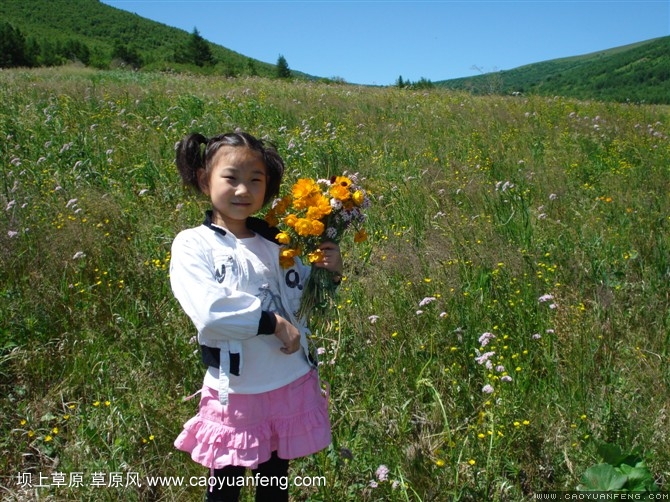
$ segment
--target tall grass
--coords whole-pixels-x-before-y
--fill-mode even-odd
[[[330,383],[334,444],[325,452],[291,463],[294,474],[326,477],[327,487],[292,487],[294,500],[332,501],[355,500],[523,500],[542,490],[575,489],[583,472],[595,462],[598,442],[610,442],[625,450],[640,449],[662,487],[670,474],[670,313],[668,291],[670,276],[670,120],[668,108],[539,98],[478,97],[447,91],[414,92],[400,89],[68,69],[0,72],[0,154],[2,167],[0,233],[0,487],[3,499],[82,500],[201,500],[203,488],[150,487],[126,482],[136,476],[207,476],[171,443],[197,404],[181,400],[199,388],[203,371],[193,341],[194,330],[171,295],[167,273],[171,240],[180,229],[199,224],[208,201],[194,198],[181,188],[173,163],[173,143],[192,130],[213,134],[238,127],[274,141],[287,162],[289,179],[357,171],[376,200],[368,221],[369,240],[360,246],[345,241],[346,275],[334,311],[312,322],[322,354],[322,377]],[[49,488],[32,488],[18,476],[26,473]],[[389,467],[388,481],[376,479],[380,464]],[[76,472],[84,478],[80,486],[67,486]],[[66,486],[55,486],[61,472]],[[109,482],[122,476],[123,487]]]

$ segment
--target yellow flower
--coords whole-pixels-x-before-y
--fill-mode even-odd
[[[299,250],[295,249],[288,248],[280,250],[280,254],[279,261],[282,268],[290,268],[294,263],[294,258],[300,254]]]
[[[352,198],[354,202],[357,206],[361,206],[365,200],[365,196],[363,192],[359,190],[357,190],[352,196]]]
[[[436,466],[441,467],[445,466],[446,464],[446,462],[442,459],[437,459],[435,462]]]
[[[279,243],[284,245],[289,244],[291,240],[289,235],[285,232],[281,232],[277,234],[276,239]]]
[[[311,263],[319,262],[323,259],[324,255],[323,251],[321,249],[317,249],[317,250],[312,252],[308,254],[308,261]]]
[[[292,228],[294,228],[298,220],[298,219],[297,215],[293,214],[288,214],[284,219],[284,223],[288,226]]]
[[[476,460],[472,459],[471,459],[467,462],[472,466],[474,466],[476,464]]]

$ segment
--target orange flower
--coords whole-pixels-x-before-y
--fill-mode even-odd
[[[294,228],[299,218],[294,214],[288,214],[283,220],[286,225],[292,228]]]
[[[332,213],[332,208],[329,201],[327,197],[321,196],[314,197],[310,202],[307,212],[306,217],[315,220],[319,220],[328,215]]]
[[[342,184],[332,184],[329,190],[330,195],[336,199],[343,201],[349,199],[351,195],[349,191],[347,186],[343,186]]]
[[[367,232],[363,229],[362,229],[355,233],[354,238],[354,242],[356,243],[360,243],[366,241],[368,237]]]
[[[293,207],[296,209],[303,209],[308,207],[311,199],[321,193],[318,185],[313,179],[303,179],[298,180],[292,188],[293,202]]]

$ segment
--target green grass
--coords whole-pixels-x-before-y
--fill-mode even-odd
[[[171,445],[198,401],[181,402],[200,387],[203,370],[191,340],[195,331],[171,295],[167,270],[171,240],[179,230],[200,223],[207,202],[182,190],[174,164],[174,143],[193,129],[210,135],[237,127],[274,140],[288,164],[288,178],[358,172],[374,196],[364,245],[345,241],[346,276],[333,312],[312,321],[318,344],[324,348],[322,376],[331,385],[332,448],[292,463],[292,473],[327,478],[327,487],[291,488],[295,500],[332,501],[530,500],[534,491],[576,489],[584,472],[598,461],[598,443],[607,441],[625,451],[638,449],[662,487],[670,474],[669,280],[670,276],[670,139],[668,108],[540,98],[475,97],[452,91],[408,92],[399,89],[253,80],[65,69],[0,72],[0,153],[2,169],[0,196],[0,489],[4,501],[36,497],[17,481],[20,473],[45,476],[50,485],[59,473],[83,475],[83,486],[40,488],[41,500],[202,500],[203,488],[91,487],[94,473],[119,473],[125,483],[131,476],[204,476],[208,473]],[[389,480],[370,486],[381,464],[389,467]],[[491,369],[475,359],[490,350]],[[496,335],[484,348],[479,339],[486,332]]]

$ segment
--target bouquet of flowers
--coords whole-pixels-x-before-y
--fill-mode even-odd
[[[299,257],[305,264],[321,261],[322,253],[319,247],[324,241],[331,241],[339,244],[345,232],[350,228],[355,229],[354,242],[366,241],[367,236],[363,226],[366,216],[363,210],[370,206],[370,199],[367,191],[360,186],[356,174],[345,175],[316,180],[302,177],[293,185],[290,193],[274,202],[265,219],[272,226],[278,227],[280,231],[276,238],[282,245],[280,252],[280,262],[286,269],[293,265],[295,257]],[[299,317],[308,317],[313,309],[325,307],[333,296],[336,288],[330,271],[320,267],[313,267],[303,292]]]

